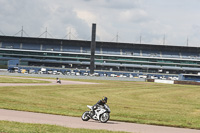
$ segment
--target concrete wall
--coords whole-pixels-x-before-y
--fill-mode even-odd
[[[174,81],[172,80],[165,80],[155,79],[154,82],[159,83],[172,84],[174,84]]]
[[[178,84],[191,85],[200,85],[200,82],[190,81],[179,81],[177,80],[169,82],[168,83],[169,79],[168,81],[164,80],[159,82],[157,79],[157,81],[153,79],[147,79],[147,82],[151,82],[164,83],[174,84]]]

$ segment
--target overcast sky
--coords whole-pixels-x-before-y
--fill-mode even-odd
[[[146,43],[164,45],[178,45],[187,46],[187,37],[189,46],[195,46],[200,47],[200,0],[0,0],[0,34],[10,35],[14,35],[23,28],[25,32],[22,36],[38,37],[47,30],[49,34],[48,37],[71,39],[91,40],[91,31],[92,23],[97,23],[97,41],[115,41],[133,43],[139,43],[141,38],[141,43]],[[20,32],[17,36],[21,36]],[[45,37],[44,33],[41,37]]]

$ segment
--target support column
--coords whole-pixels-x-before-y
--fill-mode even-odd
[[[63,49],[63,42],[61,40],[60,50],[62,53]]]
[[[20,43],[20,49],[24,48],[23,47],[23,43]]]
[[[91,46],[91,52],[90,67],[90,74],[94,74],[95,64],[95,55],[96,43],[96,39],[95,41],[96,37],[96,24],[92,24],[92,31]]]
[[[40,49],[42,52],[43,48],[43,44],[40,44]]]

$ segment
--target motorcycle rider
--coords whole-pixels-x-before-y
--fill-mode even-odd
[[[56,82],[61,84],[61,80],[58,78],[56,78]]]
[[[92,117],[95,113],[95,110],[100,106],[104,106],[107,102],[108,98],[107,97],[103,97],[101,101],[100,99],[94,106],[93,104],[91,115]]]

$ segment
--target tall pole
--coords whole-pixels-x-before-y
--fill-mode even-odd
[[[47,28],[46,26],[45,37],[46,39],[47,37],[47,35],[48,31],[47,33]]]
[[[24,30],[23,32],[23,27],[22,25],[21,36],[22,38],[23,36],[23,34]]]
[[[118,42],[118,38],[119,38],[118,32],[117,31],[116,42]]]
[[[93,23],[92,26],[92,31],[91,46],[91,52],[90,67],[90,74],[94,74],[95,62],[95,55],[96,43],[95,38],[96,40],[96,24]]]
[[[166,38],[164,33],[163,41],[163,45],[165,45],[165,40]]]
[[[69,40],[71,40],[71,29],[70,27],[69,36]]]

